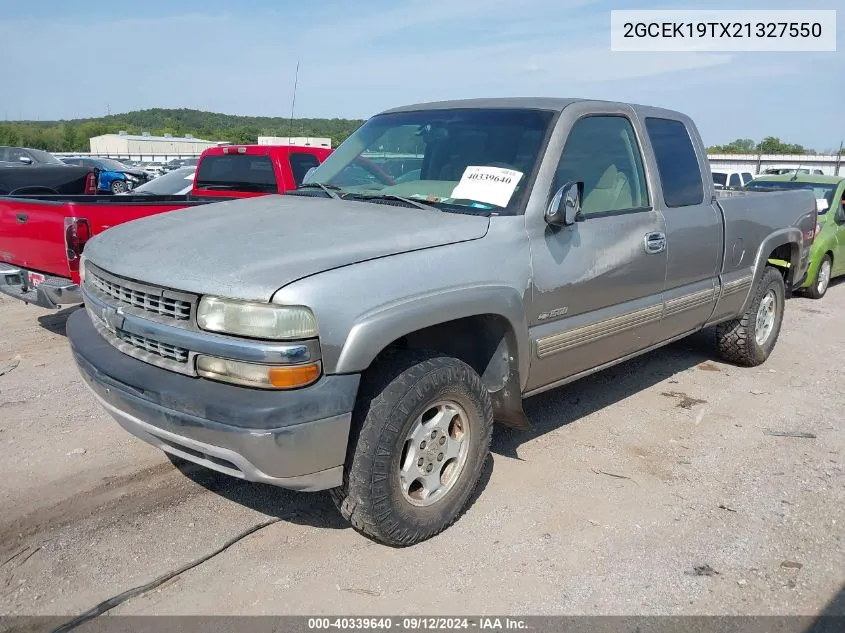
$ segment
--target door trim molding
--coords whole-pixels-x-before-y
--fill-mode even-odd
[[[541,359],[617,334],[621,333],[639,326],[645,325],[661,320],[664,305],[660,303],[590,324],[537,339],[535,344],[536,356]]]

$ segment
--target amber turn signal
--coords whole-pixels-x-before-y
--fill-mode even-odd
[[[268,371],[268,378],[271,385],[277,388],[293,388],[305,386],[312,383],[320,376],[321,370],[319,362],[310,364],[279,367],[271,367]]]

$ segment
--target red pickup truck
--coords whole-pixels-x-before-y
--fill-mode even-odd
[[[191,193],[186,195],[83,195],[79,196],[49,195],[0,196],[0,292],[39,306],[52,309],[81,302],[78,271],[80,258],[87,240],[112,226],[154,214],[242,197],[283,193],[299,186],[308,170],[319,165],[333,151],[325,148],[282,146],[228,145],[207,149],[200,157]]]

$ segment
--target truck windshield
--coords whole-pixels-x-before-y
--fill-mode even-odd
[[[827,204],[825,208],[820,208],[818,211],[820,215],[826,213],[828,209],[833,207],[833,198],[837,185],[835,184],[803,182],[798,180],[780,181],[770,181],[755,179],[745,186],[749,189],[808,189],[813,190],[816,200],[824,200]]]
[[[209,190],[226,190],[268,193],[277,193],[279,189],[276,176],[271,159],[265,155],[236,154],[218,155],[213,154],[205,156],[200,162],[196,176],[195,188]]]
[[[542,151],[554,112],[528,109],[456,109],[436,109],[382,114],[371,118],[306,177],[305,185],[324,184],[345,199],[372,198],[402,198],[415,200],[447,210],[478,210],[510,215],[516,213],[529,187],[533,170]]]

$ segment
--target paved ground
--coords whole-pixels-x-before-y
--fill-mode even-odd
[[[0,379],[0,614],[77,614],[102,600],[208,554],[241,531],[274,516],[281,519],[153,591],[119,606],[112,613],[183,614],[490,614],[806,614],[845,609],[845,450],[843,381],[845,284],[833,287],[825,300],[791,299],[777,351],[763,368],[741,369],[715,361],[703,347],[687,341],[527,402],[536,430],[530,433],[497,432],[480,493],[464,516],[442,536],[408,549],[389,549],[361,538],[339,519],[325,494],[299,495],[179,466],[121,430],[92,400],[73,367],[63,333],[65,316],[0,298],[0,373],[20,361]],[[765,430],[810,432],[814,438],[777,437]]]

